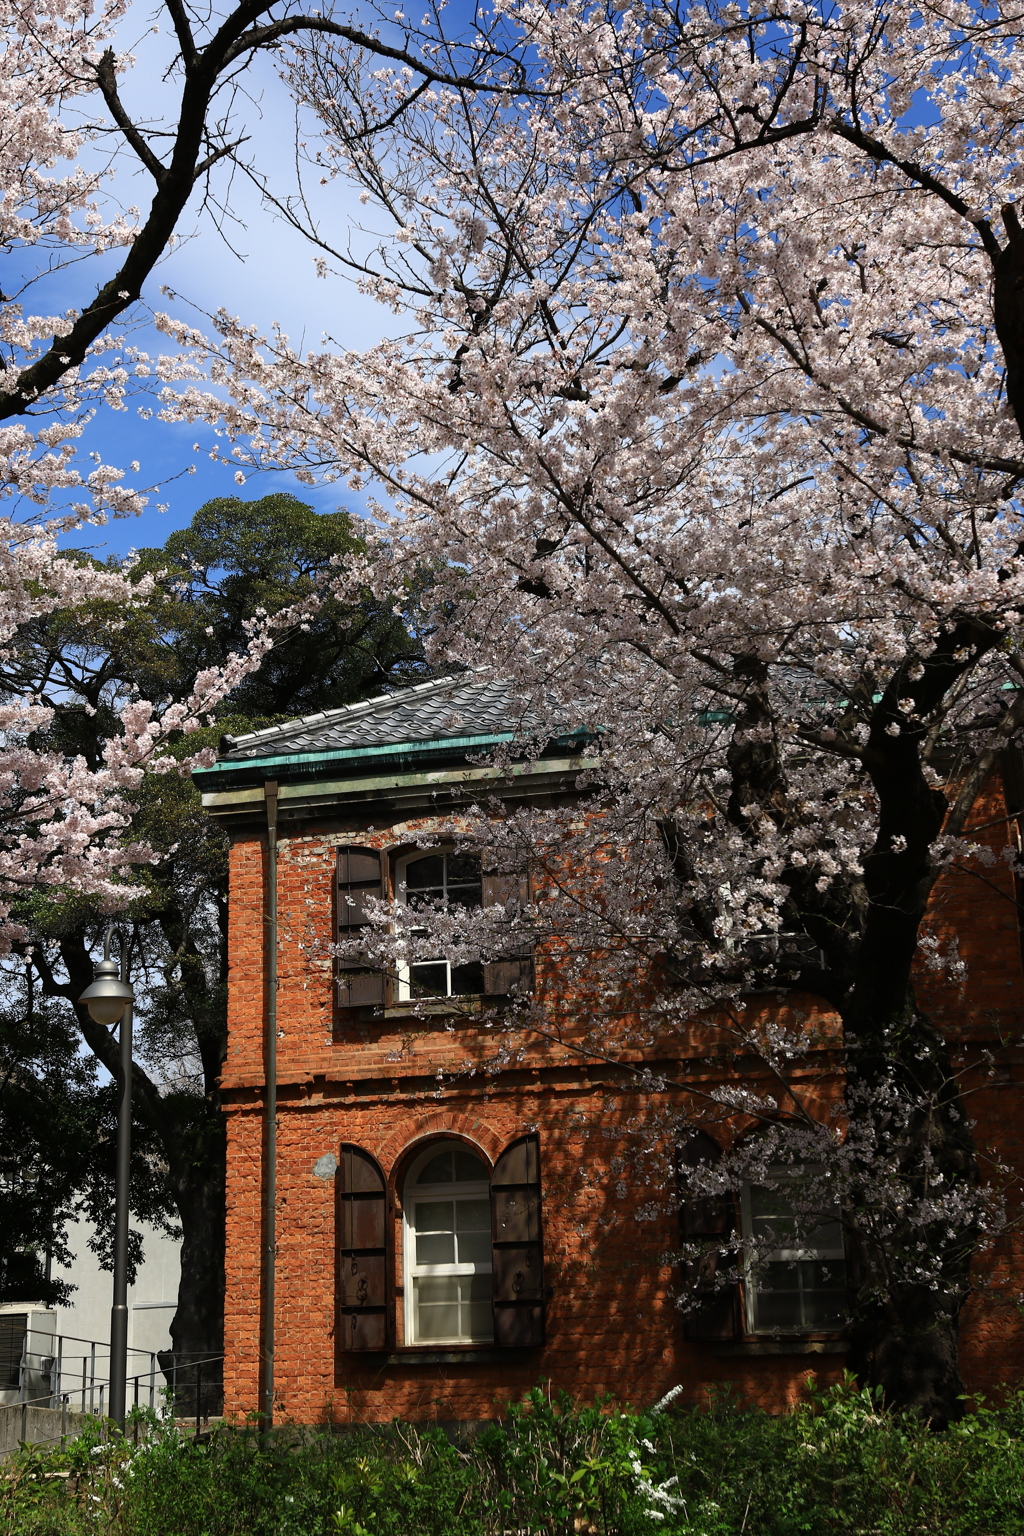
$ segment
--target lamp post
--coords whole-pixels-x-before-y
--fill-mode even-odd
[[[114,1266],[110,1345],[109,1415],[123,1430],[126,1403],[128,1314],[127,1301],[127,1281],[129,1194],[131,1138],[132,1009],[135,993],[127,979],[127,958],[124,937],[118,932],[121,966],[110,958],[110,938],[116,930],[111,925],[105,933],[103,959],[94,964],[94,980],[79,999],[96,1023],[112,1028],[120,1022],[119,1057],[119,1082],[115,1214]]]

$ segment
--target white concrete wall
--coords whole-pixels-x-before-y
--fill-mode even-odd
[[[128,1293],[129,1319],[129,1347],[149,1352],[170,1348],[169,1327],[176,1304],[180,1270],[179,1244],[144,1223],[141,1228],[145,1258]],[[92,1226],[83,1219],[69,1229],[69,1245],[75,1259],[69,1268],[54,1266],[54,1278],[71,1281],[77,1288],[68,1307],[55,1309],[56,1332],[102,1343],[109,1340],[112,1275],[100,1269],[97,1258],[88,1247]],[[136,1368],[136,1361],[130,1356],[130,1372]]]
[[[25,1397],[34,1403],[55,1392],[69,1395],[69,1408],[93,1412],[104,1412],[109,1374],[109,1347],[112,1275],[100,1269],[97,1258],[88,1245],[92,1225],[82,1220],[69,1228],[69,1246],[74,1257],[70,1267],[56,1266],[53,1277],[71,1282],[76,1288],[67,1308],[42,1309],[29,1303],[12,1303],[0,1309],[4,1313],[28,1314],[27,1356],[21,1386],[0,1386],[0,1404],[14,1403]],[[180,1269],[178,1244],[145,1224],[142,1228],[144,1259],[128,1295],[129,1314],[128,1403],[159,1408],[165,1380],[154,1357],[157,1352],[170,1348],[169,1326],[175,1309]]]

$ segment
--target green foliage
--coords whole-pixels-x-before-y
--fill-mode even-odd
[[[51,1277],[49,1261],[70,1264],[65,1225],[79,1209],[91,1215],[97,1232],[92,1242],[102,1262],[109,1259],[115,1176],[117,1092],[113,1081],[99,1082],[93,1060],[81,1054],[79,1038],[67,1010],[54,1000],[40,996],[28,968],[10,962],[0,994],[0,1299],[66,1305],[75,1286]],[[136,1128],[136,1155],[132,1167],[132,1208],[136,1216],[171,1230],[150,1127],[140,1123]],[[141,1246],[137,1232],[130,1236],[129,1266],[133,1277]]]
[[[151,846],[158,860],[132,868],[129,884],[139,893],[119,911],[139,1001],[135,1023],[136,1101],[132,1167],[132,1214],[165,1227],[177,1218],[188,1235],[183,1289],[196,1302],[177,1347],[219,1352],[224,1145],[217,1084],[226,1051],[227,836],[203,813],[200,794],[187,774],[144,775],[123,838]],[[95,769],[124,704],[133,697],[178,701],[190,695],[198,670],[221,664],[247,643],[246,622],[260,611],[273,614],[307,596],[332,566],[366,554],[358,523],[343,512],[320,515],[292,496],[276,494],[251,502],[226,497],[207,503],[159,549],[143,549],[130,573],[140,595],[137,607],[100,601],[49,613],[21,628],[18,645],[0,661],[0,694],[37,697],[53,709],[52,722],[31,744],[84,760]],[[33,1007],[26,1010],[23,961],[0,962],[0,1299],[62,1296],[45,1282],[45,1253],[67,1261],[66,1226],[76,1202],[95,1222],[101,1263],[110,1261],[115,1089],[100,1084],[92,1063],[78,1056],[80,1037],[70,1006],[91,975],[91,961],[108,920],[93,899],[42,886],[24,892],[13,913],[25,926],[37,983]],[[164,747],[181,759],[218,744],[223,733],[241,734],[287,717],[346,704],[423,675],[422,648],[393,609],[414,609],[414,593],[383,601],[366,591],[347,604],[327,597],[307,622],[281,634],[260,670],[223,701],[209,727]],[[68,561],[89,562],[87,551],[64,551]],[[133,1228],[134,1264],[140,1239]]]
[[[93,1059],[82,1054],[73,1018],[59,1001],[40,995],[29,967],[8,960],[0,987],[0,1299],[6,1302],[30,1300],[65,1306],[75,1287],[52,1277],[51,1263],[71,1264],[66,1225],[78,1211],[85,1211],[96,1229],[91,1244],[103,1264],[110,1268],[116,1156],[117,1090],[112,1079],[100,1083]],[[174,1232],[152,1129],[138,1118],[133,1130],[135,1153],[132,1164],[131,1203],[135,1217]],[[141,1238],[132,1230],[129,1240],[130,1280],[141,1255]]]
[[[79,1055],[75,1035],[59,1007],[38,995],[31,986],[31,973],[24,970],[12,977],[12,995],[0,995],[0,1296],[7,1300],[41,1299],[58,1305],[67,1300],[68,1287],[47,1279],[45,1253],[65,1262],[69,1261],[62,1233],[92,1158],[96,1125],[96,1074],[92,1063]]]
[[[142,1415],[142,1441],[101,1439],[99,1426],[58,1454],[27,1450],[9,1463],[0,1484],[0,1536],[513,1536],[802,1536],[1020,1536],[1024,1531],[1024,1393],[1018,1391],[997,1409],[978,1401],[960,1424],[935,1434],[913,1415],[885,1412],[874,1397],[848,1381],[780,1416],[740,1407],[725,1397],[702,1409],[636,1415],[607,1403],[578,1408],[564,1396],[553,1402],[540,1390],[461,1446],[440,1430],[399,1423],[343,1433],[285,1427],[265,1438],[252,1427],[219,1429],[205,1443]]]
[[[184,695],[197,673],[245,647],[245,621],[261,610],[272,615],[308,594],[331,566],[365,550],[356,522],[346,512],[320,514],[288,493],[274,493],[252,503],[232,497],[214,499],[197,510],[189,527],[171,534],[162,549],[140,549],[136,572],[156,575],[159,597],[147,607],[155,626],[145,663],[135,654],[135,680],[144,696]],[[423,670],[421,651],[388,601],[379,601],[366,592],[359,603],[349,606],[328,597],[309,621],[280,640],[259,671],[235,690],[230,710],[255,717],[294,716],[336,707],[418,678]]]

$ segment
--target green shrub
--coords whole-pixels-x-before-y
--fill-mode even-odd
[[[583,1407],[538,1390],[464,1445],[453,1444],[441,1430],[400,1423],[343,1433],[286,1427],[265,1438],[251,1427],[217,1429],[206,1442],[143,1414],[140,1440],[108,1438],[99,1423],[60,1453],[27,1449],[6,1462],[0,1478],[0,1536],[658,1536],[1024,1536],[1024,1392],[997,1408],[979,1402],[958,1426],[936,1435],[911,1416],[884,1411],[874,1397],[848,1381],[779,1416],[744,1408],[725,1395],[701,1409],[634,1413],[605,1402]]]

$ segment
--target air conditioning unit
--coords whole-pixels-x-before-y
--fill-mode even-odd
[[[0,1304],[0,1404],[40,1400],[48,1397],[52,1389],[51,1379],[55,1342],[55,1312],[37,1303],[16,1303]]]

